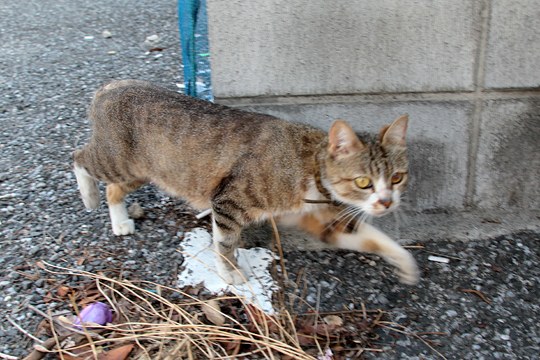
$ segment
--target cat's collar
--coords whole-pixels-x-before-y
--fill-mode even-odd
[[[326,189],[322,183],[321,177],[321,173],[319,168],[317,168],[317,170],[314,176],[315,184],[319,193],[324,197],[326,198],[324,199],[316,200],[310,199],[306,199],[302,200],[306,203],[311,204],[331,204],[335,206],[340,206],[342,203],[332,199],[330,192]]]
[[[336,206],[341,206],[342,204],[343,203],[330,199],[315,200],[311,199],[303,199],[304,202],[308,204],[330,204]]]

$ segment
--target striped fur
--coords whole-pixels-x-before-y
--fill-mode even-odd
[[[407,162],[405,140],[407,117],[400,117],[393,124],[382,129],[378,137],[358,138],[347,123],[341,120],[336,121],[328,133],[310,126],[288,122],[270,116],[237,110],[185,96],[145,82],[134,80],[122,80],[105,85],[97,91],[89,110],[93,132],[88,144],[74,152],[74,165],[82,197],[87,207],[97,207],[99,203],[96,180],[107,182],[107,197],[114,234],[123,235],[135,232],[134,224],[125,211],[124,196],[150,181],[170,194],[184,199],[198,209],[212,208],[214,244],[222,257],[220,274],[231,283],[241,282],[245,278],[237,270],[234,254],[241,230],[248,224],[266,219],[271,216],[294,219],[299,226],[328,242],[350,249],[354,241],[349,238],[358,236],[358,244],[362,243],[362,228],[357,221],[361,214],[380,216],[396,208],[407,181]],[[404,250],[391,240],[381,236],[384,246],[357,246],[357,250],[371,251],[385,256],[407,275],[401,280],[411,283],[419,276],[412,270],[417,265],[409,258],[404,262],[390,260],[388,243],[396,244],[392,251]],[[365,175],[373,180],[373,188],[360,189],[354,180]],[[405,175],[399,184],[391,184],[391,178],[397,172]],[[329,204],[307,204],[306,200],[334,200]]]

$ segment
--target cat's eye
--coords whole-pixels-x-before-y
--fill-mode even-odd
[[[391,182],[393,185],[398,184],[403,181],[404,177],[404,173],[400,172],[397,172],[393,174],[391,178]]]
[[[367,177],[359,177],[354,180],[354,181],[357,187],[358,187],[361,189],[367,189],[372,187],[373,185],[371,180]]]

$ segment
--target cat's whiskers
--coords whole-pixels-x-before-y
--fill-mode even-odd
[[[339,212],[336,216],[336,221],[341,221],[341,218],[344,218],[348,216],[354,211],[354,207],[352,206],[347,206]]]
[[[345,209],[340,210],[340,211],[335,217],[334,221],[327,223],[323,230],[323,232],[330,231],[335,224],[340,224],[343,220],[345,218],[349,216],[350,208],[348,207],[343,208]]]
[[[410,225],[410,221],[405,212],[402,208],[398,208],[396,212],[395,213],[394,217],[396,221],[396,228],[395,226],[396,232],[396,238],[401,238],[401,229],[406,226]]]
[[[400,223],[401,225],[400,218],[399,209],[395,209],[397,210],[393,211],[394,223],[394,236],[396,239],[400,239],[401,238],[401,234]]]
[[[359,220],[356,225],[355,228],[355,232],[358,231],[359,226],[364,223],[367,222],[369,222],[370,219],[371,221],[371,217],[367,212],[361,211]]]
[[[359,221],[360,221],[358,217],[362,212],[362,210],[358,208],[354,207],[353,207],[351,212],[349,212],[349,219],[345,225],[345,228],[349,228],[348,227],[352,220],[358,219],[358,220],[354,226],[355,231],[356,229]]]
[[[341,224],[345,223],[344,227],[347,228],[352,221],[356,219],[353,232],[357,232],[359,228],[362,224],[371,222],[372,216],[368,213],[362,209],[357,207],[352,206],[348,206],[339,212],[336,216],[336,220],[325,227],[325,231],[330,229],[333,225],[337,224]],[[397,223],[401,224],[400,220],[402,215],[401,210],[398,215],[397,213],[400,209],[398,208],[393,211]],[[399,233],[399,228],[396,232]]]
[[[395,214],[396,217],[397,215],[399,222],[400,220],[400,225],[409,225],[409,220],[403,208],[399,207],[401,208],[396,209]]]
[[[400,201],[398,210],[406,209],[407,210],[412,210],[412,207],[409,201],[409,197],[407,193],[402,193],[400,197]]]
[[[335,216],[335,220],[334,221],[329,223],[325,226],[324,231],[330,230],[333,225],[342,223],[347,220],[347,224],[344,226],[347,227],[352,220],[353,220],[356,215],[356,208],[352,206],[348,206],[343,209]]]
[[[346,208],[347,212],[343,215],[341,217],[337,217],[337,223],[340,224],[346,221],[345,228],[347,228],[352,221],[356,219],[356,224],[355,222],[353,231],[356,232],[360,224],[364,223],[364,222],[369,216],[362,208],[351,206]]]
[[[372,219],[371,215],[365,212],[364,211],[361,215],[361,221],[362,223],[366,222],[370,222],[371,218]]]

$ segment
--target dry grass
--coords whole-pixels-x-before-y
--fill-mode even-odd
[[[166,287],[150,282],[142,282],[135,284],[126,280],[117,280],[107,276],[69,269],[45,264],[45,269],[51,274],[83,277],[93,282],[101,295],[97,300],[105,300],[113,309],[116,315],[114,323],[100,328],[96,331],[87,331],[88,335],[74,346],[63,346],[63,350],[56,349],[52,351],[73,353],[83,349],[83,358],[95,354],[98,349],[111,348],[118,344],[135,343],[136,347],[132,353],[131,359],[227,359],[256,355],[265,359],[275,359],[277,354],[295,359],[310,359],[314,358],[304,352],[296,339],[290,335],[291,317],[287,316],[270,317],[251,305],[244,303],[242,298],[234,296],[223,296],[215,298],[219,302],[224,319],[223,324],[213,324],[204,314],[203,310],[208,302],[180,290]],[[51,332],[58,334],[64,334],[67,328],[57,321]],[[180,300],[174,302],[166,298],[175,293]],[[275,333],[276,329],[284,338],[276,338]]]
[[[77,314],[86,304],[97,301],[105,302],[113,309],[115,316],[113,322],[104,326],[73,328],[71,319],[59,314],[44,313],[34,307],[28,306],[44,318],[40,329],[49,337],[46,341],[41,341],[23,329],[18,329],[36,341],[33,351],[23,360],[37,360],[44,357],[71,360],[77,359],[96,360],[150,359],[154,360],[201,359],[243,359],[298,360],[319,359],[323,360],[358,359],[366,352],[383,352],[376,346],[372,345],[377,339],[377,329],[386,329],[396,334],[408,336],[419,340],[432,349],[435,354],[444,358],[424,336],[443,335],[410,333],[403,326],[387,321],[383,310],[368,310],[363,303],[359,311],[320,312],[318,300],[315,308],[310,308],[300,296],[285,292],[288,283],[283,261],[274,263],[273,274],[278,280],[281,290],[274,294],[276,313],[271,316],[263,312],[240,297],[233,295],[216,296],[205,294],[202,288],[177,289],[146,281],[134,282],[100,273],[96,274],[43,263],[37,265],[48,274],[51,280],[77,277],[82,285],[77,288],[66,287],[60,279],[49,295],[56,301],[65,301],[71,308],[70,314]],[[294,310],[300,307],[309,308],[307,313],[297,314]],[[276,230],[276,250],[280,252],[279,234]]]
[[[363,310],[346,312],[294,314],[282,307],[277,314],[270,316],[236,296],[231,295],[209,298],[196,289],[180,290],[145,281],[135,283],[106,276],[42,263],[40,267],[54,277],[78,276],[86,286],[78,289],[56,290],[70,303],[76,314],[87,302],[104,301],[110,305],[116,315],[113,323],[105,326],[80,329],[74,329],[65,317],[42,313],[36,309],[46,320],[44,325],[50,338],[48,344],[41,344],[29,355],[28,359],[39,359],[46,353],[51,353],[62,359],[123,359],[128,357],[107,357],[114,349],[130,347],[129,359],[314,359],[323,356],[331,347],[334,353],[360,354],[366,351],[381,351],[367,347],[369,337],[382,318],[384,312]],[[214,310],[208,311],[210,301]],[[337,355],[327,359],[340,359]]]

